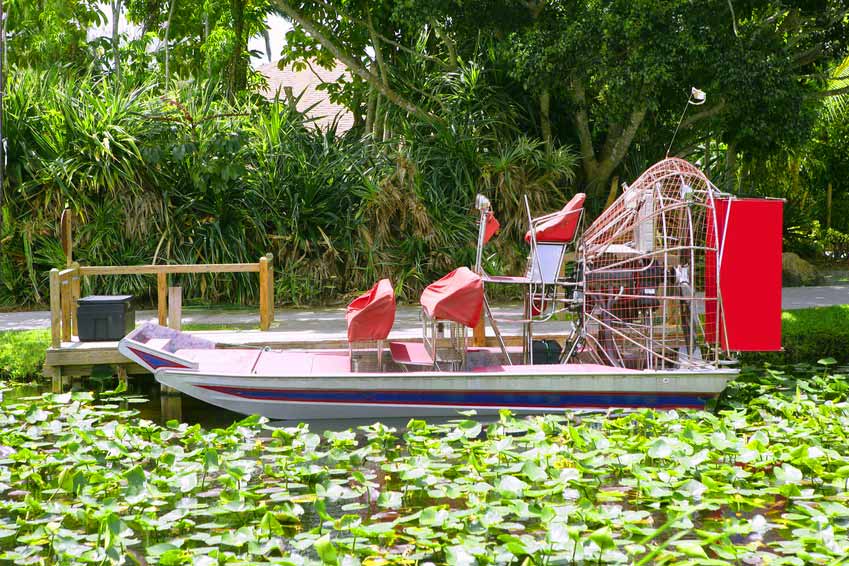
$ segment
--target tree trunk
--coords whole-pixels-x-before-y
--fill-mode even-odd
[[[625,124],[607,124],[606,132],[607,138],[601,151],[597,155],[593,142],[593,137],[590,126],[587,98],[583,84],[578,78],[572,81],[572,94],[576,104],[576,113],[574,119],[579,140],[579,146],[588,192],[596,195],[606,189],[610,178],[625,156],[648,111],[648,103],[640,102],[632,110]]]
[[[736,183],[736,171],[737,167],[736,158],[736,148],[734,142],[727,143],[725,170],[725,183],[726,191],[733,194]]]
[[[826,212],[826,228],[831,230],[832,224],[832,191],[833,187],[831,182],[829,182],[827,187]]]
[[[375,140],[383,141],[384,125],[386,111],[385,106],[385,101],[384,97],[378,95],[375,107],[375,113],[373,127],[373,136]]]
[[[365,132],[369,133],[373,132],[377,102],[378,94],[376,90],[370,87],[367,104],[365,128]]]
[[[119,23],[121,15],[121,0],[112,0],[112,37],[111,39],[113,54],[114,71],[117,85],[121,82],[121,68],[119,48]]]
[[[244,20],[245,0],[230,0],[230,6],[231,16],[233,23],[233,29],[235,37],[233,51],[229,67],[229,71],[228,98],[232,101],[237,93],[245,90],[247,81],[247,66],[243,56],[245,39]]]
[[[168,18],[166,24],[164,43],[165,51],[165,87],[167,90],[170,80],[170,56],[169,41],[170,29],[177,0],[170,0],[170,5]]]
[[[547,150],[551,151],[553,147],[551,123],[550,118],[550,92],[546,89],[539,95],[540,113],[540,128],[543,140]]]
[[[615,201],[618,194],[619,180],[619,176],[614,176],[611,181],[610,187],[606,203],[605,205],[605,209],[609,208]]]

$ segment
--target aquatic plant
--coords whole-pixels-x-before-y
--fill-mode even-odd
[[[849,437],[849,407],[845,377],[821,373],[805,383],[776,373],[770,386],[749,381],[734,394],[757,393],[745,406],[713,412],[680,411],[558,415],[518,419],[504,412],[491,424],[465,417],[443,425],[411,420],[402,432],[377,423],[354,430],[317,434],[304,425],[272,428],[255,416],[215,431],[173,422],[163,427],[139,418],[119,396],[95,404],[90,393],[55,394],[4,403],[0,409],[0,559],[17,563],[76,563],[362,565],[430,563],[463,566],[497,564],[840,564],[849,553]]]

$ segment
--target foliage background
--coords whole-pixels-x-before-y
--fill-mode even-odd
[[[56,228],[65,205],[75,213],[75,259],[87,264],[254,262],[267,251],[275,254],[277,300],[297,304],[339,301],[389,276],[403,299],[415,299],[422,286],[459,264],[471,263],[475,226],[472,204],[476,192],[488,194],[504,227],[489,261],[494,272],[522,269],[523,194],[535,213],[559,208],[575,191],[587,191],[590,217],[604,208],[620,187],[666,153],[691,85],[707,89],[709,103],[688,113],[670,151],[700,165],[718,186],[734,193],[785,197],[788,248],[820,261],[845,261],[849,247],[849,176],[847,98],[849,91],[849,19],[843,3],[711,0],[697,6],[687,1],[428,0],[422,2],[314,0],[114,0],[108,5],[88,0],[10,0],[4,130],[9,146],[0,231],[0,306],[44,303],[48,269],[64,265]],[[346,64],[349,78],[321,86],[332,100],[344,104],[355,117],[350,132],[317,131],[288,102],[268,101],[255,94],[264,79],[250,69],[247,42],[271,12],[293,21],[280,61],[298,66]],[[196,276],[181,281],[191,301],[254,302],[257,284],[250,276]],[[151,294],[152,278],[130,277],[91,281],[89,291]],[[113,21],[123,14],[142,31],[131,40],[117,29],[93,37],[90,29],[105,24],[109,10]]]

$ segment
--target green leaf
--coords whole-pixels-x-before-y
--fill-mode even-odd
[[[317,553],[323,564],[327,565],[338,566],[338,557],[335,545],[331,541],[329,535],[326,534],[315,541],[313,545]]]
[[[603,550],[615,548],[615,543],[609,527],[605,526],[590,533],[589,538],[599,546]]]

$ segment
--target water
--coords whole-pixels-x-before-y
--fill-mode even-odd
[[[244,415],[216,407],[185,395],[181,395],[182,409],[182,422],[192,425],[199,424],[206,429],[225,428],[246,417]],[[140,417],[160,424],[164,423],[159,384],[147,376],[130,377],[126,395],[144,398],[147,402],[130,404],[129,408],[138,411]],[[310,430],[320,434],[325,431],[341,431],[373,424],[377,421],[403,432],[410,418],[376,418],[374,419],[326,419],[302,421],[309,425]],[[50,381],[18,385],[4,392],[2,399],[6,401],[13,401],[27,397],[38,396],[51,390]],[[117,385],[117,380],[113,378],[105,379],[92,378],[74,382],[74,390],[109,391]],[[432,424],[440,424],[454,420],[472,418],[485,425],[498,420],[498,416],[476,417],[467,417],[459,414],[455,417],[431,417],[426,420]],[[271,421],[269,426],[293,426],[298,423],[292,421]]]

